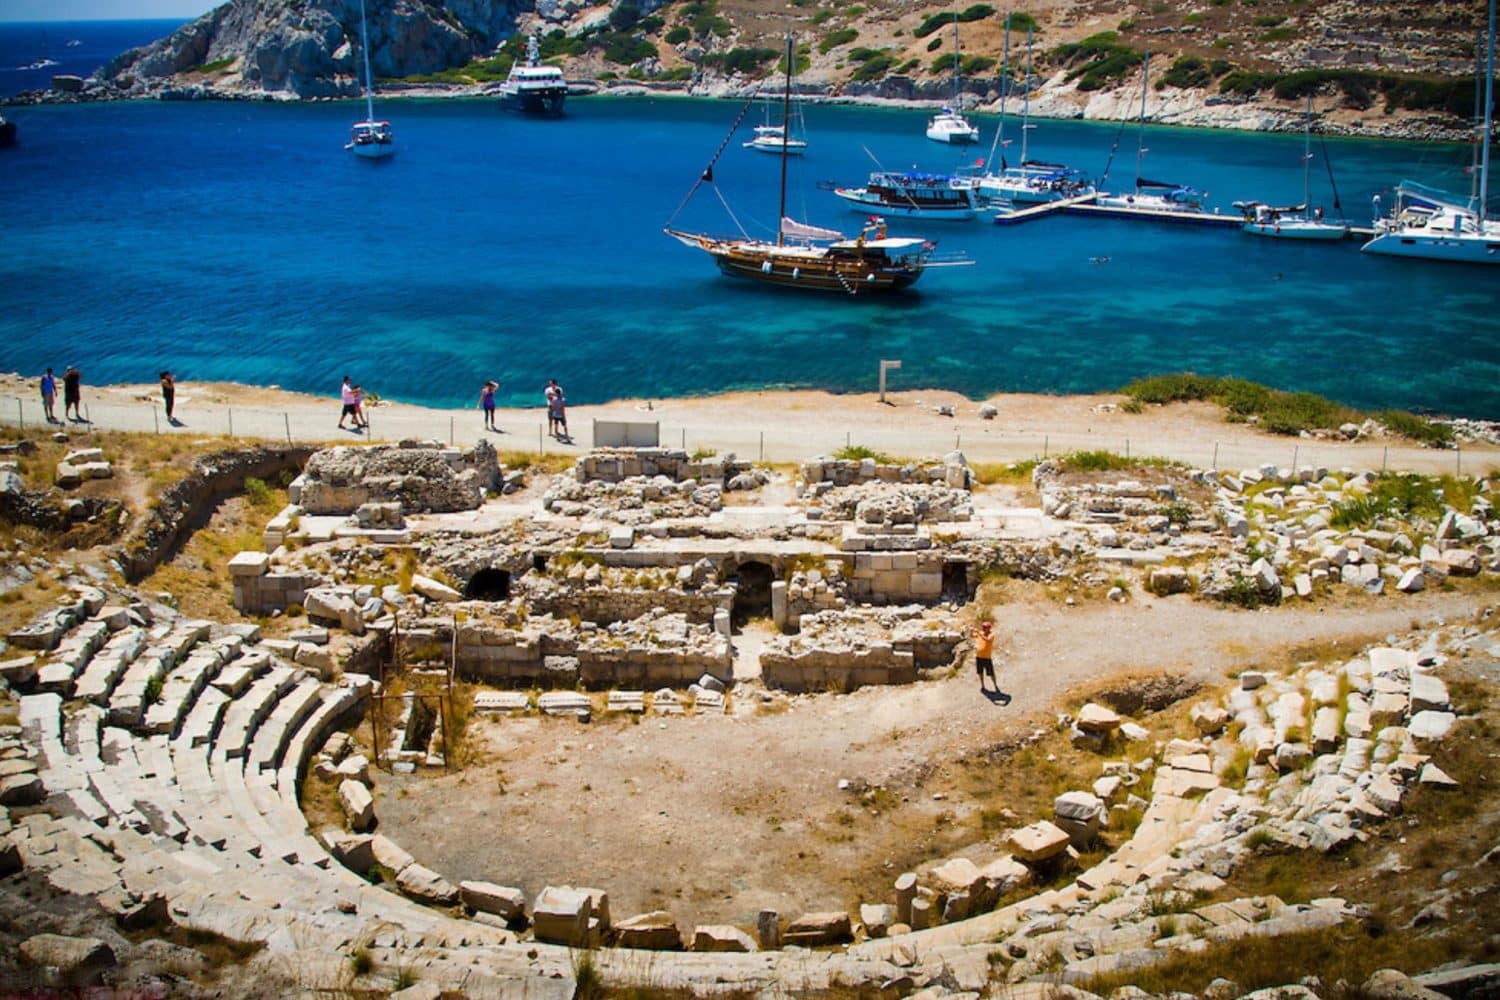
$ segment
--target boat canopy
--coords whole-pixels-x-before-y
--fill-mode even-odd
[[[927,241],[919,237],[888,237],[879,239],[866,239],[861,242],[859,239],[846,239],[831,245],[835,249],[859,249],[908,250],[918,247],[925,248]]]
[[[781,224],[781,230],[784,236],[796,239],[816,240],[820,241],[835,240],[840,240],[844,238],[844,234],[837,230],[823,228],[796,221],[790,218],[783,217]]]
[[[1447,208],[1456,211],[1472,211],[1472,202],[1470,198],[1408,180],[1402,180],[1395,190],[1398,198],[1403,199],[1408,206],[1435,210]]]

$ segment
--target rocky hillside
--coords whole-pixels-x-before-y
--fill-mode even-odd
[[[1472,112],[1474,53],[1483,5],[1467,0],[1022,0],[1010,12],[987,1],[949,6],[916,0],[608,0],[369,0],[371,59],[382,88],[482,89],[502,80],[520,51],[522,33],[541,34],[543,54],[574,76],[621,86],[672,87],[707,95],[745,94],[777,74],[786,30],[796,36],[800,88],[811,94],[860,99],[931,100],[950,95],[956,15],[965,104],[990,106],[1000,99],[1004,19],[1010,13],[1012,91],[1025,77],[1026,32],[1032,31],[1033,107],[1041,115],[1114,119],[1131,117],[1138,111],[1141,65],[1151,52],[1151,118],[1178,123],[1272,129],[1296,123],[1308,94],[1330,130],[1416,135],[1455,134]],[[359,9],[357,0],[231,0],[168,38],[118,57],[84,88],[86,96],[253,97],[290,98],[349,96],[359,91]]]

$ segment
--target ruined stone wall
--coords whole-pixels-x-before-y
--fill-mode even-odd
[[[919,608],[878,611],[861,610],[821,612],[804,617],[801,635],[774,638],[759,657],[764,684],[796,692],[852,689],[866,685],[914,683],[918,670],[944,667],[955,661],[965,637],[953,628],[922,618]]]
[[[321,586],[324,582],[321,576],[311,573],[285,572],[271,572],[269,555],[263,552],[241,552],[231,559],[228,567],[233,584],[233,602],[236,609],[247,615],[262,615],[285,610],[290,606],[303,604],[307,590]]]
[[[573,473],[579,483],[595,481],[617,483],[630,478],[664,476],[676,482],[691,480],[720,485],[730,489],[751,488],[754,484],[741,481],[741,485],[730,485],[734,480],[752,473],[752,463],[739,460],[732,454],[693,459],[685,450],[665,448],[615,448],[611,449],[596,449],[578,459]]]
[[[928,551],[858,552],[854,554],[849,589],[854,598],[875,603],[901,603],[938,600],[942,596],[944,556],[942,552]]]
[[[971,484],[971,475],[962,455],[956,452],[939,462],[898,464],[877,462],[872,458],[860,459],[837,459],[827,456],[821,456],[802,463],[800,469],[802,481],[806,485],[828,483],[841,487],[873,482],[912,484],[943,484],[956,489],[968,489]]]
[[[525,595],[530,613],[550,615],[560,619],[576,619],[603,625],[637,619],[658,610],[683,615],[692,624],[711,624],[717,610],[730,608],[734,593],[732,588],[705,590],[690,592],[673,589],[646,591],[622,591],[605,588],[593,588],[585,590],[565,589],[538,590]]]
[[[170,555],[209,509],[223,497],[243,491],[246,478],[274,481],[283,473],[300,468],[312,452],[307,447],[257,448],[219,452],[196,460],[188,476],[164,491],[143,528],[119,554],[120,565],[127,582],[134,583],[145,577]]]
[[[351,514],[364,504],[398,502],[406,513],[471,510],[480,507],[485,490],[496,490],[500,483],[498,457],[493,445],[483,439],[466,451],[430,443],[405,442],[395,445],[364,447],[337,447],[316,452],[308,459],[304,473],[293,485],[290,500],[309,514]]]

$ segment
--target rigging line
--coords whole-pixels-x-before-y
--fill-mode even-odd
[[[1339,213],[1340,221],[1347,224],[1340,201],[1338,191],[1324,137],[1319,134],[1320,147],[1329,178],[1333,196],[1333,206]]]
[[[985,164],[985,174],[991,173],[996,152],[1001,143],[1005,118],[1006,104],[1009,88],[1008,59],[1010,23],[1010,14],[1007,13],[1005,24],[1004,43],[1001,76],[1001,101],[999,121],[990,152]]]
[[[712,182],[712,169],[727,147],[748,112],[757,99],[752,95],[742,108],[707,165],[701,173],[665,225],[671,227],[701,185],[706,181]],[[723,201],[722,194],[719,199]]]
[[[741,223],[716,185],[711,185],[712,189],[732,221],[743,237],[748,240],[752,239]]]
[[[1122,122],[1112,145],[1103,174],[1099,181],[1099,187],[1102,188],[1107,182],[1113,160],[1117,152],[1127,124],[1126,122]]]

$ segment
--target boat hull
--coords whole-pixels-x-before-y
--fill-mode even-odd
[[[930,244],[917,254],[891,257],[882,248],[890,243],[915,244],[918,240],[872,240],[867,246],[862,239],[824,248],[807,245],[781,246],[764,242],[724,239],[669,230],[667,234],[687,246],[708,254],[723,275],[767,285],[810,292],[831,292],[852,296],[878,295],[902,290],[917,281],[925,270]]]
[[[789,266],[783,263],[773,263],[770,270],[766,270],[764,262],[718,255],[714,260],[721,273],[727,276],[765,284],[807,291],[833,292],[856,296],[891,293],[908,287],[920,277],[920,272],[873,273],[860,277],[851,275],[841,278],[838,271],[830,269]]]
[[[926,136],[929,140],[950,145],[972,145],[979,143],[979,134],[977,130],[967,131],[954,131],[929,128],[926,132]]]
[[[961,204],[953,206],[931,206],[891,203],[869,198],[862,189],[836,189],[835,194],[848,203],[851,210],[867,214],[875,214],[886,217],[914,218],[935,221],[970,221],[977,217],[978,209],[975,205]]]
[[[1306,222],[1261,223],[1252,221],[1244,224],[1242,229],[1245,233],[1260,237],[1275,239],[1311,241],[1336,241],[1344,239],[1348,230],[1344,227],[1324,223]]]
[[[559,117],[563,115],[567,89],[567,87],[534,88],[506,91],[502,92],[500,100],[502,108],[524,114],[542,117]]]
[[[994,184],[987,184],[981,181],[978,187],[979,195],[991,201],[1004,201],[1019,205],[1048,204],[1093,193],[1093,188],[1086,186],[1081,186],[1074,190],[1043,189],[1024,185]]]
[[[385,159],[394,155],[395,148],[393,143],[367,143],[365,144],[351,144],[350,148],[357,158],[368,160],[376,160]]]
[[[1364,252],[1380,255],[1423,259],[1447,262],[1500,265],[1500,234],[1486,238],[1478,235],[1444,236],[1435,233],[1405,234],[1397,232],[1378,235],[1360,248]]]
[[[16,124],[6,119],[0,118],[0,147],[10,146],[15,144],[18,130]]]
[[[763,143],[757,140],[752,140],[742,144],[745,148],[774,155],[780,155],[783,151],[781,140],[768,141]],[[785,153],[789,156],[799,156],[805,153],[807,142],[798,140],[793,140],[785,145]]]

